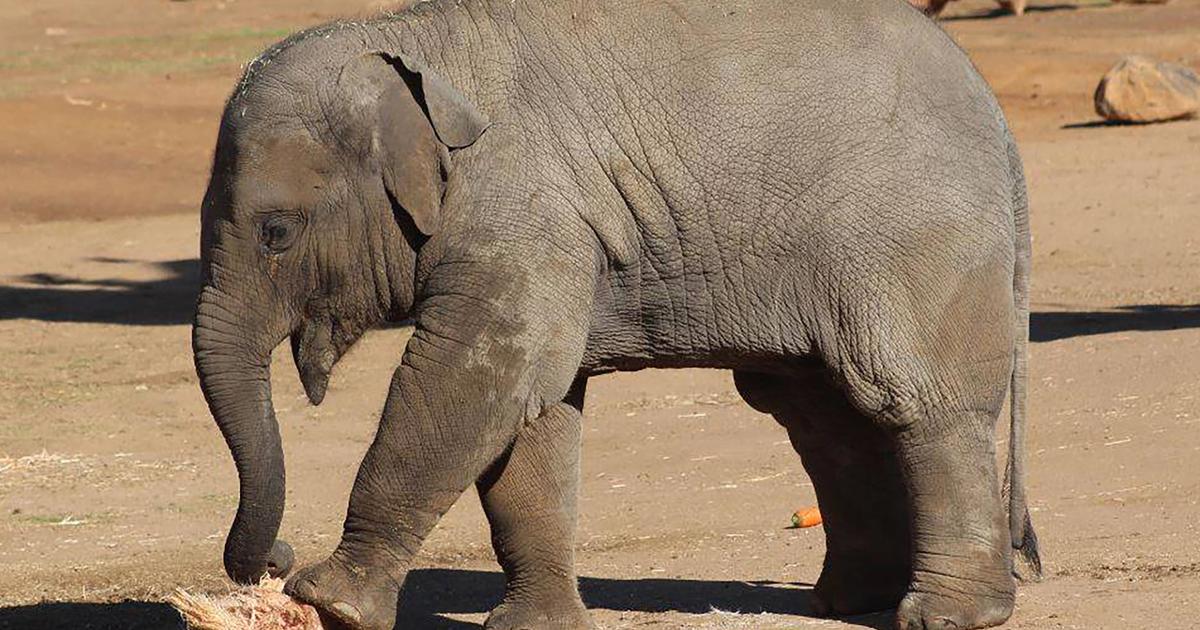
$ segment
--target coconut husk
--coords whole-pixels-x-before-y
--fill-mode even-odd
[[[177,589],[166,601],[180,612],[188,627],[193,630],[324,630],[316,609],[293,599],[282,592],[284,580],[265,577],[258,585],[242,587],[225,595],[215,596],[191,593],[183,589]]]

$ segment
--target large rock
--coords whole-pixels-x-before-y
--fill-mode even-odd
[[[1105,74],[1096,90],[1094,97],[1096,112],[1104,118],[1111,121],[1143,123],[1170,120],[1194,116],[1200,113],[1200,79],[1194,71],[1184,66],[1167,62],[1158,62],[1142,56],[1127,56]]]

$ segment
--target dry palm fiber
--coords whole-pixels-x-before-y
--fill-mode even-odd
[[[190,629],[195,630],[324,630],[315,608],[297,601],[282,592],[284,580],[265,577],[258,585],[242,587],[226,595],[214,597],[200,594],[193,594],[179,588],[166,600],[179,611]]]

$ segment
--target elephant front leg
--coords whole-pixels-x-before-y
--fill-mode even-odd
[[[479,493],[491,527],[493,544],[497,558],[507,576],[504,601],[491,613],[485,626],[488,630],[579,630],[592,627],[579,593],[574,566],[574,534],[576,525],[582,404],[586,378],[579,377],[564,402],[550,407],[539,417],[522,428],[509,453],[494,465],[478,483]]]
[[[991,430],[993,419],[967,416],[933,438],[918,431],[907,432],[898,439],[898,453],[909,496],[913,538],[912,577],[908,592],[897,610],[898,630],[983,628],[999,625],[1009,618],[1014,605],[1015,590],[1008,533],[1000,495]]]
[[[398,595],[411,562],[429,532],[452,504],[511,448],[520,453],[540,449],[532,438],[528,449],[517,443],[520,430],[538,422],[565,423],[560,406],[578,372],[590,323],[595,267],[591,252],[577,248],[549,248],[508,260],[490,253],[486,261],[470,264],[468,256],[491,249],[473,248],[453,258],[455,264],[430,272],[415,330],[395,375],[379,427],[356,476],[340,544],[328,560],[298,572],[289,582],[285,591],[355,630],[392,630]],[[511,485],[503,473],[499,482],[507,488],[530,476],[519,467],[545,465],[522,455]],[[496,508],[505,500],[522,496],[518,488],[486,499]],[[574,458],[574,450],[562,452],[546,446],[545,455]],[[554,269],[558,275],[550,276],[521,267],[530,265],[539,270]],[[578,261],[562,258],[569,254],[585,257]]]
[[[544,406],[539,414],[528,417],[521,393],[494,395],[492,387],[506,392],[503,376],[480,379],[468,369],[459,368],[433,377],[412,365],[415,361],[406,356],[406,363],[398,369],[379,430],[362,463],[354,485],[340,543],[328,560],[299,571],[288,583],[285,592],[318,608],[321,612],[353,630],[392,630],[396,614],[398,595],[412,561],[429,532],[463,492],[515,443],[519,429],[562,405],[555,403]],[[423,352],[424,340],[414,337],[407,352]],[[571,377],[567,376],[560,392],[565,392]]]
[[[430,531],[471,483],[502,453],[519,423],[512,419],[490,424],[475,420],[484,415],[469,405],[463,405],[462,415],[449,413],[455,399],[449,392],[477,396],[481,386],[464,378],[429,378],[413,367],[407,353],[405,363],[398,367],[377,434],[360,466],[351,494],[340,543],[328,559],[298,571],[285,586],[286,593],[319,609],[323,618],[336,620],[336,627],[354,630],[391,630],[395,623],[399,595],[412,561]]]

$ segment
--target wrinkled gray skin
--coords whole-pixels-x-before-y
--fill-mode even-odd
[[[855,613],[898,606],[897,628],[972,628],[1001,624],[1013,609],[1015,548],[1036,565],[1036,544],[1026,510],[1021,465],[1030,238],[1021,165],[997,103],[962,52],[932,23],[901,0],[745,1],[435,0],[382,20],[326,26],[291,37],[252,63],[224,113],[203,214],[203,286],[194,327],[195,357],[204,392],[238,465],[242,498],[225,550],[226,571],[240,583],[289,570],[291,549],[275,540],[284,504],[284,465],[267,375],[271,350],[289,337],[308,396],[319,405],[333,365],[366,329],[411,316],[417,325],[393,379],[378,431],[354,482],[342,539],[330,558],[293,575],[287,591],[353,628],[390,629],[405,572],[427,533],[464,490],[477,483],[508,581],[505,598],[487,622],[491,630],[587,627],[572,565],[581,414],[587,377],[616,370],[690,366],[730,369],[745,399],[783,424],[813,479],[825,520],[829,548],[815,593],[822,613]],[[994,460],[993,429],[1010,386],[1014,402],[1008,517]]]

